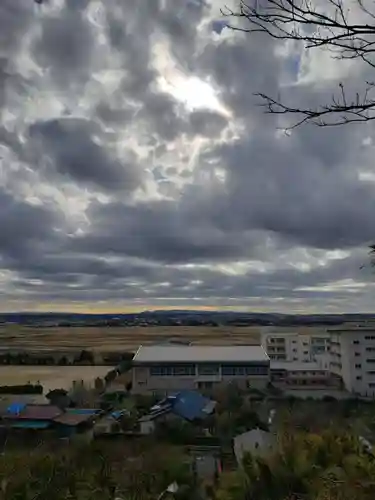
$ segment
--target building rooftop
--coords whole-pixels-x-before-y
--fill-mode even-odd
[[[60,415],[53,419],[54,422],[64,425],[71,426],[76,426],[81,424],[87,422],[91,421],[93,418],[93,414],[84,414],[68,413],[64,413]]]
[[[276,361],[270,360],[270,369],[273,370],[301,371],[326,371],[319,363],[315,362],[306,362],[296,361],[298,362],[290,361]]]
[[[7,414],[3,415],[6,418],[13,418],[19,420],[52,420],[61,414],[62,410],[55,406],[51,405],[27,405],[19,408],[19,412],[17,411],[8,412]]]
[[[244,363],[256,361],[261,362],[269,361],[269,357],[262,346],[258,345],[214,346],[193,346],[159,345],[152,345],[148,346],[140,346],[133,359],[133,364],[142,363],[200,363],[211,362],[218,363],[222,362],[229,363]]]
[[[375,325],[371,326],[372,325],[365,325],[357,324],[359,325],[351,324],[343,324],[345,325],[329,328],[328,331],[330,333],[338,333],[349,332],[353,333],[366,332],[375,332]]]
[[[212,414],[217,403],[205,397],[197,391],[183,391],[177,394],[172,408],[172,412],[187,420],[203,419],[209,415]]]
[[[233,444],[234,453],[238,463],[241,465],[244,457],[244,454],[248,452],[257,455],[266,455],[274,450],[275,442],[275,437],[270,433],[257,428],[234,437]]]
[[[198,419],[203,419],[214,412],[216,402],[204,396],[198,392],[186,390],[164,399],[150,409],[150,413],[140,418],[139,422],[156,420],[161,417],[167,414],[172,413],[181,417],[186,420],[191,421]]]

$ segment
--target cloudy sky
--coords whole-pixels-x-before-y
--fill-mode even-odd
[[[375,274],[367,267],[359,269],[367,260],[366,246],[375,236],[375,200],[374,129],[372,124],[321,129],[313,126],[298,127],[289,137],[278,129],[286,124],[277,117],[264,114],[253,92],[260,91],[276,96],[280,91],[286,101],[294,105],[328,101],[340,78],[351,91],[362,91],[365,67],[330,60],[325,52],[305,53],[301,47],[276,43],[264,36],[248,36],[225,29],[219,13],[226,0],[46,0],[40,7],[31,0],[0,0],[0,310],[126,311],[154,307],[224,307],[263,311],[308,312],[373,311]]]

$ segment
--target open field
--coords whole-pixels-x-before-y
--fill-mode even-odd
[[[15,366],[0,366],[0,385],[20,385],[30,383],[35,384],[38,382],[43,385],[45,394],[52,389],[59,388],[70,389],[74,380],[79,381],[83,380],[88,386],[92,386],[96,377],[104,377],[111,367],[105,366]]]
[[[201,326],[161,327],[157,326],[143,327],[50,327],[46,328],[36,327],[28,327],[17,325],[7,325],[0,328],[0,349],[26,349],[32,351],[42,350],[63,351],[86,349],[99,352],[135,350],[141,344],[158,343],[170,340],[186,340],[200,345],[209,344],[259,344],[260,327],[209,327]]]

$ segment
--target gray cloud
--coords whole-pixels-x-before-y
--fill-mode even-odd
[[[85,82],[89,78],[95,64],[96,50],[96,44],[97,40],[90,24],[84,16],[84,9],[91,1],[76,2],[66,1],[64,7],[56,17],[42,17],[40,36],[34,42],[33,51],[36,62],[48,71],[55,82],[64,87],[74,82],[81,81]]]
[[[56,172],[62,176],[68,176],[71,180],[98,188],[113,191],[122,190],[130,192],[139,186],[141,176],[136,164],[124,162],[112,157],[104,148],[95,142],[93,137],[96,132],[99,136],[101,132],[95,124],[86,120],[64,118],[57,120],[52,120],[33,124],[29,130],[31,141],[41,139],[42,151],[47,153],[52,159]]]
[[[321,130],[311,127],[297,128],[289,138],[276,132],[285,122],[263,113],[253,92],[261,91],[275,96],[281,89],[285,97],[298,105],[328,100],[336,83],[316,86],[306,84],[293,87],[283,86],[292,66],[275,52],[275,42],[264,37],[250,38],[221,29],[211,23],[223,3],[194,0],[148,1],[109,0],[101,5],[95,22],[87,16],[93,2],[56,1],[36,10],[20,0],[2,0],[0,7],[0,126],[0,177],[7,189],[0,190],[0,272],[11,270],[12,276],[1,291],[10,303],[85,302],[160,304],[237,305],[294,311],[311,307],[320,310],[371,309],[372,273],[358,269],[367,257],[363,249],[375,234],[373,181],[360,179],[359,169],[372,172],[372,146],[363,147],[363,138],[372,136],[373,127]],[[231,119],[214,109],[190,109],[159,87],[155,53],[163,60],[172,60],[181,73],[211,82]],[[349,89],[355,89],[364,74],[359,71],[344,78]],[[348,250],[348,255],[330,261],[324,250]],[[173,65],[169,65],[167,77],[173,76]]]
[[[63,225],[63,221],[62,214],[57,211],[54,207],[48,206],[36,206],[26,202],[15,199],[12,195],[1,189],[0,190],[0,255],[9,260],[15,260],[19,262],[26,256],[35,256],[40,250],[44,251],[54,240],[55,236],[54,231]]]

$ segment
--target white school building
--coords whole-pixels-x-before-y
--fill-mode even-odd
[[[132,389],[133,393],[160,394],[166,394],[189,389],[213,389],[218,386],[233,381],[245,388],[265,388],[270,380],[270,359],[261,345],[209,346],[191,345],[187,346],[165,345],[149,345],[139,347],[133,359],[133,385]]]

